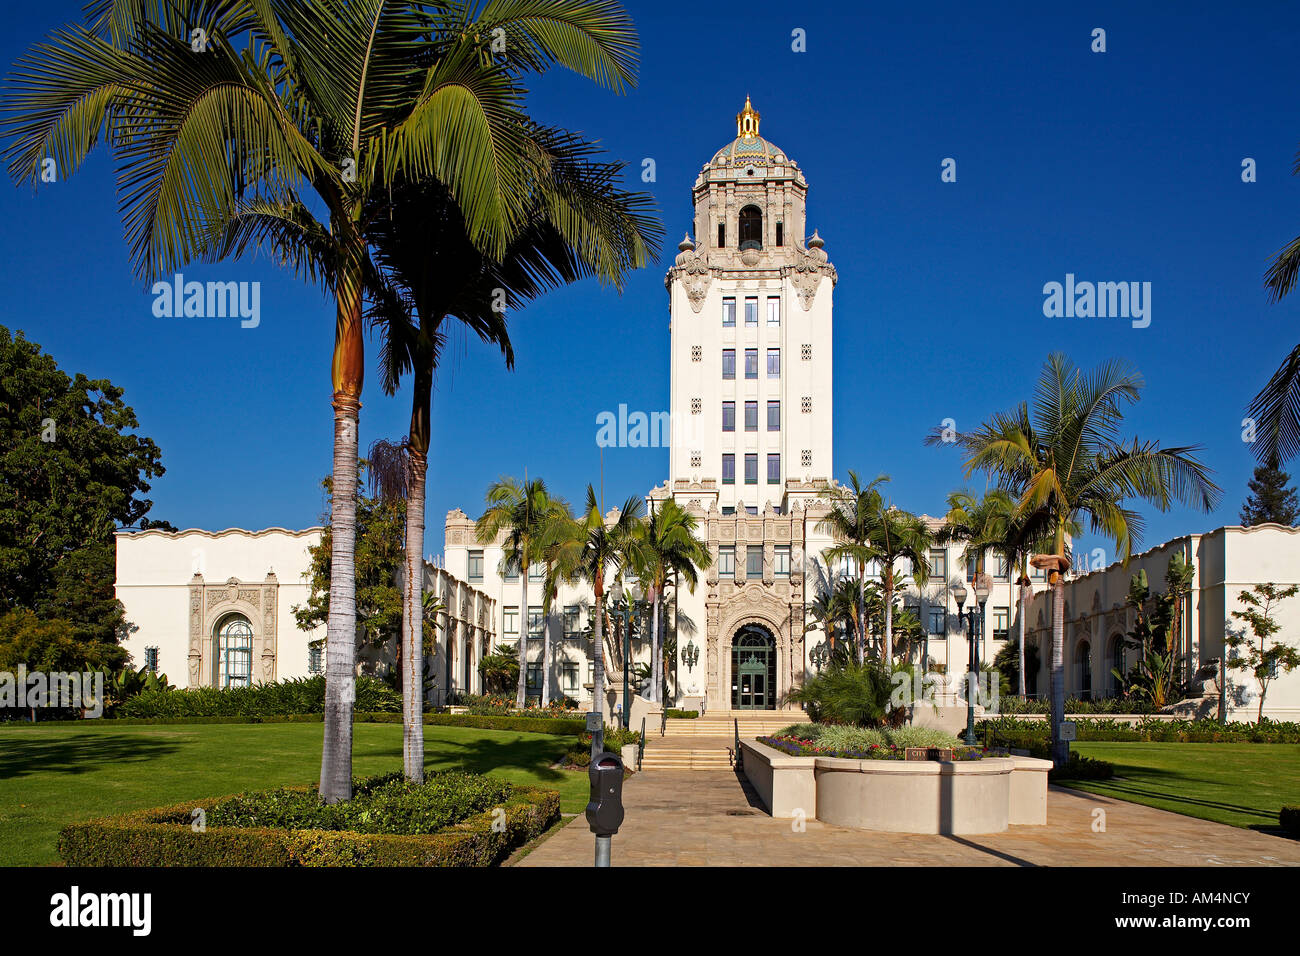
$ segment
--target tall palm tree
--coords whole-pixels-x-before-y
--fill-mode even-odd
[[[1300,452],[1300,344],[1296,344],[1265,386],[1251,402],[1247,414],[1255,421],[1256,433],[1253,445],[1257,459],[1262,463],[1287,461]],[[1281,249],[1264,277],[1270,303],[1276,303],[1292,291],[1300,277],[1300,236]],[[1298,155],[1292,173],[1300,175],[1300,155]]]
[[[546,529],[562,506],[562,502],[551,498],[542,479],[520,481],[506,475],[490,486],[486,495],[486,510],[476,523],[476,536],[484,544],[494,543],[500,531],[507,533],[504,566],[519,569],[521,591],[519,637],[517,652],[520,669],[518,680],[516,706],[522,710],[526,703],[527,648],[529,607],[528,602],[530,568],[541,556]]]
[[[550,687],[552,666],[550,624],[554,602],[558,595],[559,584],[566,578],[566,568],[561,565],[565,558],[563,548],[559,543],[572,527],[574,522],[572,511],[567,503],[556,499],[539,536],[539,556],[545,567],[543,582],[541,674],[542,685],[541,696],[541,706],[546,707],[550,702]]]
[[[902,582],[903,575],[898,570],[899,562],[906,561],[915,584],[922,587],[928,582],[928,559],[933,537],[924,521],[918,516],[892,506],[886,506],[876,514],[869,540],[881,567],[881,587],[884,606],[884,631],[882,647],[885,661],[891,661],[894,654],[893,625],[894,597]]]
[[[1138,401],[1143,383],[1139,374],[1123,361],[1113,360],[1085,373],[1059,352],[1051,354],[1041,372],[1032,406],[1024,402],[1011,412],[997,414],[974,431],[957,435],[956,442],[965,454],[964,466],[967,477],[978,470],[987,472],[1015,501],[1015,513],[1029,541],[1050,540],[1051,552],[1033,562],[1050,570],[1053,628],[1051,694],[1053,757],[1059,763],[1068,757],[1068,744],[1059,738],[1064,709],[1064,572],[1070,567],[1067,547],[1070,530],[1086,517],[1092,530],[1113,540],[1121,561],[1127,562],[1144,526],[1141,516],[1126,504],[1135,497],[1166,511],[1176,501],[1211,512],[1221,493],[1196,455],[1197,446],[1161,448],[1157,442],[1120,439],[1124,408]],[[928,441],[942,441],[937,429]]]
[[[500,346],[508,368],[513,366],[513,352],[506,325],[506,309],[524,304],[552,288],[592,275],[622,291],[628,271],[641,267],[656,250],[662,229],[645,211],[651,203],[645,194],[629,194],[616,186],[624,164],[596,162],[596,149],[570,133],[536,128],[529,133],[545,150],[546,162],[539,165],[535,180],[536,202],[525,227],[510,243],[501,262],[493,261],[465,237],[463,219],[448,190],[436,181],[403,187],[387,219],[376,225],[376,253],[385,280],[393,286],[371,309],[371,319],[382,330],[381,368],[384,391],[394,393],[404,372],[413,373],[410,429],[407,441],[408,484],[414,489],[408,508],[408,540],[422,542],[433,382],[449,329],[467,329],[485,342]],[[405,642],[410,650],[417,644],[422,559],[418,550],[411,550],[407,561],[408,615],[404,617]],[[423,735],[417,702],[410,704],[412,748],[407,775],[414,780],[423,770]],[[418,661],[410,657],[410,695],[419,694]],[[543,703],[549,702],[549,677],[543,689]]]
[[[546,537],[547,545],[553,548],[558,573],[573,581],[586,581],[593,589],[592,617],[593,641],[593,704],[596,710],[604,713],[605,587],[609,575],[621,573],[624,560],[624,542],[636,536],[644,510],[644,500],[636,496],[627,498],[613,523],[607,523],[593,487],[588,485],[582,510],[571,523],[555,522],[549,526]],[[593,749],[597,742],[593,736]]]
[[[652,508],[644,526],[644,533],[632,553],[637,564],[637,571],[644,581],[652,603],[651,620],[651,701],[662,703],[663,668],[661,610],[664,606],[664,596],[669,578],[684,580],[692,593],[698,581],[698,570],[706,570],[713,564],[708,546],[696,537],[697,519],[671,498]]]
[[[301,276],[321,282],[335,299],[335,346],[332,366],[334,437],[330,611],[327,627],[327,679],[320,793],[326,803],[350,799],[355,632],[354,569],[358,418],[363,377],[363,300],[373,287],[370,230],[394,182],[434,179],[447,185],[463,213],[469,239],[487,254],[500,258],[528,209],[528,169],[536,153],[524,132],[519,75],[560,64],[619,92],[634,80],[636,33],[622,8],[609,0],[550,3],[541,17],[535,0],[496,0],[480,10],[468,4],[383,0],[329,0],[305,5],[295,0],[143,0],[131,4],[98,0],[87,7],[87,23],[66,27],[19,59],[10,76],[2,113],[10,175],[18,182],[39,183],[48,158],[63,177],[73,174],[102,137],[116,156],[122,213],[136,273],[147,285],[193,261],[213,261],[262,249]]]
[[[816,532],[830,535],[837,542],[822,553],[829,565],[848,560],[855,564],[858,589],[865,603],[866,567],[877,556],[870,539],[875,517],[883,505],[878,486],[889,478],[883,475],[864,486],[857,473],[850,470],[848,487],[834,483],[829,492],[830,508],[827,515],[820,520],[815,527]],[[865,614],[857,623],[857,656],[859,665],[865,661]]]

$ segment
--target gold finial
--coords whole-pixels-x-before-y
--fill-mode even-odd
[[[759,136],[759,126],[761,114],[754,109],[747,93],[745,104],[741,112],[737,114],[737,137],[752,138]]]

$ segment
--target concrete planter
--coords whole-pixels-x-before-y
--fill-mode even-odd
[[[746,775],[773,816],[814,818],[837,826],[897,832],[962,835],[1002,832],[1010,825],[1042,825],[1046,823],[1047,772],[1052,762],[1024,757],[991,758],[968,762],[869,760],[790,756],[755,741],[741,741]]]
[[[625,767],[634,770],[638,770],[638,745],[634,744],[629,744],[621,747],[621,756]]]

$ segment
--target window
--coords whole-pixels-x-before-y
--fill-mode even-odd
[[[563,631],[565,639],[570,639],[574,637],[579,633],[580,621],[580,608],[576,605],[564,606],[563,615]]]
[[[1030,577],[1031,581],[1045,581],[1045,570],[1041,568],[1031,566],[1029,577]]]
[[[717,244],[718,248],[726,248],[726,230],[725,223],[719,223],[717,229]]]
[[[722,546],[719,548],[718,563],[718,569],[720,577],[735,576],[735,551],[734,546]]]
[[[722,378],[725,380],[734,380],[736,376],[736,354],[734,349],[724,349],[722,355]]]
[[[763,550],[761,545],[751,545],[746,548],[746,577],[752,579],[758,579],[762,577],[763,565]]]
[[[780,349],[768,349],[767,354],[767,378],[780,378]]]
[[[483,550],[471,550],[468,554],[468,580],[471,582],[483,582]]]
[[[735,484],[735,455],[732,453],[724,453],[722,457],[722,480],[723,484]]]
[[[526,679],[526,695],[531,696],[540,695],[542,688],[542,671],[540,662],[531,662],[527,664]]]
[[[966,577],[967,581],[973,581],[978,573],[978,556],[972,556],[967,558],[966,563]]]
[[[788,545],[778,545],[774,547],[774,573],[777,578],[788,578],[790,573],[790,567],[791,547]]]
[[[323,645],[309,645],[308,652],[308,670],[309,674],[320,674],[324,672],[324,649]]]
[[[528,610],[528,635],[530,639],[535,638],[541,638],[543,631],[544,620],[542,608],[530,606]]]
[[[993,612],[993,639],[1003,641],[1008,640],[1009,632],[1009,607],[994,607]]]
[[[780,326],[780,313],[781,299],[770,296],[767,301],[767,322],[769,326]]]
[[[755,297],[747,297],[745,300],[745,327],[756,327],[758,324],[758,299]]]
[[[145,661],[144,665],[145,669],[152,673],[157,673],[158,669],[159,648],[156,646],[147,646],[145,649]]]
[[[779,221],[775,225],[775,242],[776,246],[781,247],[784,245],[784,223]]]
[[[735,432],[735,401],[728,401],[722,403],[722,430],[725,432]]]
[[[780,484],[780,455],[776,453],[769,453],[767,457],[767,482],[770,484]]]
[[[745,484],[757,484],[758,454],[745,454],[744,462],[745,472]]]
[[[928,563],[930,576],[937,579],[941,582],[946,582],[947,577],[946,556],[946,551],[942,549],[932,549],[929,553],[929,558]]]
[[[745,506],[745,513],[748,515],[757,515],[757,505],[752,505],[750,506]]]
[[[745,404],[745,431],[750,432],[758,430],[758,403],[755,401],[747,401]]]
[[[502,632],[503,636],[512,636],[517,638],[519,633],[519,614],[517,606],[507,606],[503,608],[503,623]]]
[[[505,580],[509,582],[519,582],[519,566],[517,562],[514,558],[507,556],[505,559]]]
[[[996,555],[994,565],[994,576],[995,580],[1003,582],[1008,581],[1008,567],[1005,555]]]
[[[545,564],[539,561],[530,564],[529,571],[529,581],[534,582],[543,581],[545,577]]]
[[[218,687],[250,686],[252,671],[252,641],[253,633],[250,622],[241,615],[232,615],[223,622],[218,633]]]
[[[742,251],[749,248],[762,249],[762,214],[759,208],[753,205],[747,205],[740,210],[738,223],[739,229],[739,247]]]
[[[722,323],[723,327],[735,327],[736,323],[736,299],[732,297],[723,298],[722,307],[723,305]]]
[[[560,679],[562,692],[567,695],[574,696],[579,692],[579,663],[574,661],[563,661],[560,665]]]
[[[767,404],[767,431],[780,431],[780,400],[769,400]]]
[[[758,379],[758,353],[757,349],[747,349],[745,352],[745,379]]]
[[[945,637],[946,609],[942,606],[931,605],[929,608],[929,634],[934,637]]]
[[[721,510],[723,516],[733,516],[736,510],[734,506],[726,506],[724,505]]]

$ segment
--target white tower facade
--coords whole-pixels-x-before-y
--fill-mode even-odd
[[[693,187],[695,239],[687,235],[666,278],[671,313],[671,408],[674,433],[670,456],[670,489],[689,485],[704,508],[717,507],[722,513],[761,514],[767,507],[784,512],[819,480],[832,477],[832,293],[838,277],[816,233],[805,239],[807,183],[801,170],[783,151],[759,135],[760,115],[747,100],[737,119],[737,135],[704,166]]]

